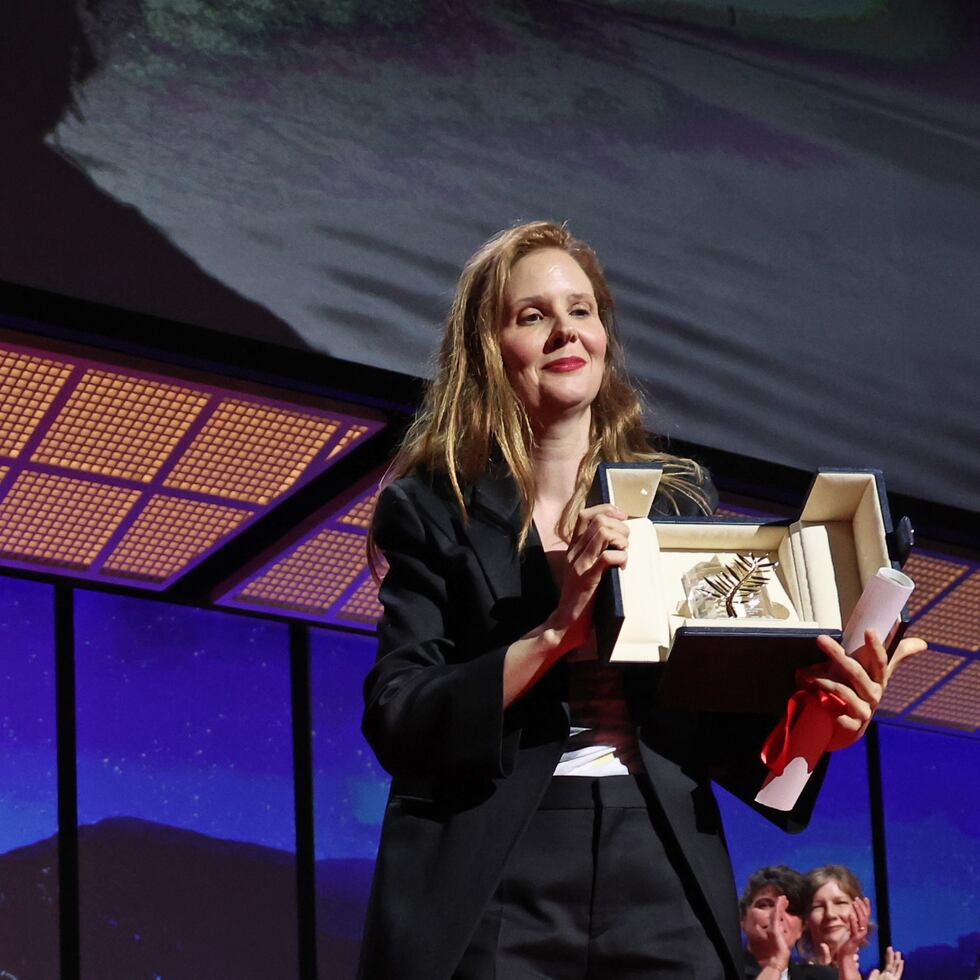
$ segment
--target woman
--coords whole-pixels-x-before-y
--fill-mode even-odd
[[[747,942],[745,977],[749,980],[837,980],[839,972],[831,966],[792,962],[792,953],[803,932],[803,918],[806,914],[808,894],[804,875],[785,865],[762,867],[750,877],[739,901],[740,923]]]
[[[811,951],[816,962],[835,965],[842,980],[862,980],[858,965],[860,951],[868,942],[872,929],[870,901],[864,894],[859,878],[847,866],[832,864],[810,870],[805,877],[812,896],[806,926],[806,945]],[[867,980],[900,980],[904,970],[904,963],[901,953],[888,946],[884,968],[872,970]]]
[[[365,681],[364,733],[392,779],[362,949],[361,976],[373,980],[605,976],[718,980],[741,973],[736,897],[710,778],[751,802],[765,775],[757,753],[775,719],[670,713],[653,709],[658,667],[602,668],[590,657],[591,601],[603,571],[628,560],[626,515],[611,506],[583,506],[599,461],[660,460],[666,472],[653,509],[661,513],[701,514],[712,509],[716,495],[698,464],[651,451],[644,433],[639,399],[623,373],[608,287],[592,250],[553,222],[535,222],[502,232],[479,250],[462,271],[427,399],[392,467],[396,479],[379,498],[371,533],[390,566],[379,593],[384,606],[377,663]],[[875,642],[854,660],[824,637],[828,661],[807,682],[840,693],[849,707],[840,717],[833,749],[851,743],[862,733],[886,681],[885,651]],[[804,826],[821,778],[816,775],[793,813],[768,815],[791,830]]]

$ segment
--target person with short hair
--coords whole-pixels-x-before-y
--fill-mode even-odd
[[[805,879],[801,873],[785,865],[762,867],[750,876],[739,902],[740,922],[747,941],[747,948],[745,977],[749,980],[838,980],[838,971],[833,967],[792,961],[793,951],[802,934],[809,896]]]

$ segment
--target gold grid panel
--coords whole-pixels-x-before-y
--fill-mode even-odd
[[[976,571],[914,623],[911,631],[927,641],[975,652],[980,651],[980,571]]]
[[[227,400],[221,403],[165,481],[166,486],[265,505],[290,488],[299,478],[341,424],[337,420],[254,402]]]
[[[73,370],[72,365],[8,350],[0,350],[0,455],[15,457],[19,454]]]
[[[357,502],[345,513],[338,518],[339,522],[365,528],[369,527],[380,490],[373,494]]]
[[[364,425],[356,424],[350,426],[329,454],[328,458],[332,458],[347,448],[354,442],[362,437],[368,431],[368,427]]]
[[[337,614],[337,618],[373,624],[380,619],[382,612],[382,606],[378,599],[378,584],[370,573],[365,580],[350,597]]]
[[[91,564],[141,494],[139,490],[94,483],[73,478],[28,471],[20,474],[10,491],[0,503],[0,553],[17,558],[78,568],[86,568]]]
[[[363,534],[326,529],[299,546],[294,551],[246,586],[235,598],[286,609],[319,614],[325,613],[364,568],[366,561],[366,538]]]
[[[902,570],[915,581],[915,588],[909,600],[908,609],[910,618],[918,614],[924,606],[965,572],[969,568],[968,564],[951,560],[913,552]]]
[[[965,658],[939,651],[926,651],[912,657],[899,665],[889,683],[880,706],[882,712],[890,714],[899,714],[962,663]]]
[[[140,482],[150,482],[212,396],[207,393],[128,375],[91,370],[85,373],[34,454],[33,461]]]
[[[980,728],[980,661],[973,661],[964,669],[924,702],[909,716],[910,720],[947,726],[971,732]]]
[[[176,573],[248,518],[254,512],[205,502],[156,494],[122,538],[103,567],[103,571],[118,575],[161,581]]]

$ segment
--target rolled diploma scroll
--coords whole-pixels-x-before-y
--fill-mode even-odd
[[[784,717],[767,739],[760,756],[771,772],[754,800],[759,803],[782,811],[792,810],[833,734],[835,719],[844,708],[844,703],[834,695],[809,691],[798,691],[790,698]],[[842,636],[842,646],[849,656],[863,644],[865,631],[872,628],[884,643],[914,588],[912,580],[901,572],[890,567],[882,567],[865,588],[848,621]]]

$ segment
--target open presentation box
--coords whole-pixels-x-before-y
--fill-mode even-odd
[[[881,472],[873,470],[821,470],[815,476],[796,519],[768,520],[674,517],[649,514],[662,473],[659,464],[605,464],[599,468],[590,501],[613,503],[629,515],[629,557],[627,567],[606,572],[596,600],[595,625],[600,658],[619,663],[663,663],[659,701],[672,708],[724,711],[765,711],[782,709],[793,688],[796,668],[824,658],[813,641],[823,632],[838,639],[865,586],[883,566],[897,567],[907,552],[908,520],[901,521],[901,537],[894,534]],[[777,564],[766,585],[773,615],[753,618],[695,618],[690,613],[683,578],[694,566],[717,558],[728,564],[736,555],[764,557]]]

